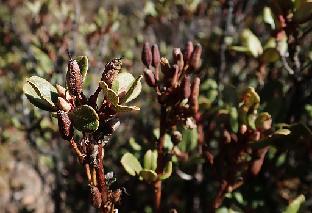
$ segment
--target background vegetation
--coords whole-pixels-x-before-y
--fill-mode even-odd
[[[201,68],[200,112],[203,116],[203,127],[205,134],[205,142],[213,154],[218,154],[220,141],[231,140],[231,134],[238,131],[237,109],[240,94],[245,87],[253,86],[261,98],[259,112],[270,112],[275,130],[286,124],[297,124],[290,127],[292,134],[269,143],[270,147],[258,176],[251,178],[238,189],[227,194],[219,212],[282,212],[289,203],[301,194],[305,195],[305,201],[301,207],[301,212],[308,212],[312,207],[312,85],[312,66],[311,5],[294,5],[293,1],[221,0],[217,1],[183,0],[166,0],[150,1],[146,0],[80,1],[37,0],[33,1],[8,0],[1,1],[0,10],[0,177],[0,208],[6,212],[96,212],[89,202],[87,184],[67,145],[59,136],[56,119],[31,105],[23,94],[22,89],[26,77],[38,75],[54,83],[64,84],[68,57],[65,50],[70,49],[76,55],[86,55],[89,59],[89,68],[85,91],[89,95],[95,90],[103,68],[112,58],[123,57],[123,68],[137,76],[143,72],[143,65],[140,58],[143,42],[157,43],[162,56],[171,57],[172,47],[183,47],[189,40],[201,43],[203,51]],[[155,140],[158,124],[159,109],[156,94],[143,82],[143,91],[134,104],[141,107],[141,112],[122,115],[121,125],[108,146],[110,151],[105,154],[105,171],[113,171],[116,179],[112,186],[126,188],[119,208],[120,212],[152,212],[153,200],[152,186],[128,175],[119,161],[124,153],[130,152],[142,160],[146,150],[155,148]],[[208,212],[208,204],[217,191],[217,184],[206,160],[197,153],[197,132],[188,131],[179,148],[187,154],[187,160],[174,162],[174,171],[171,177],[163,183],[163,204],[165,210],[175,209],[179,212]],[[293,21],[281,20],[281,14]],[[276,14],[276,4],[280,9],[280,14]]]

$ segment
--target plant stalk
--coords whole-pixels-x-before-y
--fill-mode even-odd
[[[156,170],[157,174],[161,174],[163,172],[164,166],[164,155],[163,150],[165,141],[166,127],[166,106],[161,105],[160,126],[160,131],[159,140],[157,146],[158,157],[157,160],[157,168]],[[160,213],[161,211],[161,193],[162,193],[161,189],[162,184],[161,180],[158,179],[158,180],[154,182],[154,197],[155,209],[155,213]]]

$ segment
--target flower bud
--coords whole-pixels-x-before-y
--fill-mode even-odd
[[[70,103],[67,102],[64,98],[60,97],[58,97],[57,105],[58,109],[62,110],[66,112],[70,111],[71,110],[71,106]]]
[[[198,112],[199,107],[198,102],[199,92],[200,82],[200,78],[198,77],[197,76],[194,80],[194,81],[192,85],[190,100],[190,107],[193,112],[194,113]]]
[[[183,95],[185,99],[188,99],[190,97],[191,91],[191,81],[190,76],[187,75],[183,80],[182,85],[183,91]]]
[[[63,87],[57,84],[55,85],[58,95],[68,101],[72,100],[73,98],[67,91],[66,93],[66,89]]]
[[[65,98],[66,93],[66,89],[60,85],[57,84],[55,85],[58,95],[64,98]]]
[[[193,70],[197,70],[201,65],[201,60],[202,48],[200,44],[196,44],[194,48],[194,50],[191,56],[190,62],[190,66]]]
[[[186,46],[183,52],[183,56],[184,60],[185,63],[189,62],[189,61],[191,58],[192,53],[194,49],[193,43],[190,41],[189,41]]]
[[[154,73],[153,74],[152,70],[145,68],[143,74],[145,80],[147,84],[151,87],[155,87],[156,85],[156,81]]]
[[[101,78],[101,81],[104,81],[109,87],[113,84],[112,83],[116,78],[122,67],[122,60],[120,58],[116,58],[106,64]]]
[[[152,54],[152,66],[156,68],[157,67],[159,66],[160,62],[160,55],[159,50],[157,44],[153,44],[151,48]]]
[[[184,66],[183,56],[181,51],[180,48],[174,48],[173,51],[173,56],[174,64],[177,64],[178,66],[180,71],[182,71]]]
[[[80,95],[82,91],[82,87],[83,79],[80,70],[79,66],[76,60],[70,59],[68,65],[68,70],[66,76],[66,80],[68,88],[70,95],[76,96],[80,96]]]
[[[143,46],[141,57],[141,59],[144,65],[148,68],[149,68],[152,62],[152,52],[150,46],[151,45],[147,42],[145,42]]]
[[[59,131],[63,139],[68,140],[70,140],[73,136],[74,131],[73,126],[71,122],[67,112],[60,110],[57,111],[57,115],[58,121]]]
[[[96,208],[100,208],[101,206],[102,201],[101,194],[99,191],[99,189],[95,186],[90,186],[90,193],[91,201],[92,205]]]
[[[122,193],[122,190],[118,189],[112,193],[112,202],[115,204],[120,202]]]

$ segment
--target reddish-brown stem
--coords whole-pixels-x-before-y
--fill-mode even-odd
[[[79,149],[76,143],[73,138],[68,142],[70,142],[70,146],[71,148],[78,158],[81,164],[82,162],[83,164],[83,159],[84,159],[83,155]]]
[[[162,105],[161,107],[160,124],[160,131],[159,140],[157,146],[158,157],[157,160],[157,168],[156,170],[157,174],[161,174],[163,172],[164,166],[164,156],[163,149],[165,141],[166,127],[166,107]],[[160,180],[158,180],[154,182],[154,199],[155,209],[155,213],[160,213],[161,211],[161,186],[162,184]]]
[[[98,164],[97,170],[98,178],[98,183],[101,194],[102,200],[102,212],[104,213],[106,212],[106,208],[105,208],[104,204],[106,204],[108,198],[108,194],[107,187],[105,182],[105,178],[103,164],[103,148],[101,144],[98,147],[98,158],[97,156]]]
[[[222,180],[220,184],[220,186],[217,194],[212,204],[212,208],[215,209],[219,208],[220,207],[222,203],[226,193],[229,185],[227,181],[226,180]]]

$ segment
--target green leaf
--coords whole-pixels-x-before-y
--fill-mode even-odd
[[[149,150],[145,153],[144,158],[144,169],[152,170],[155,171],[157,167],[157,150]]]
[[[234,107],[230,107],[229,112],[230,118],[230,122],[231,128],[233,132],[237,132],[238,130],[238,113],[236,108]]]
[[[46,100],[41,98],[39,93],[37,93],[37,92],[30,83],[26,82],[23,86],[23,91],[27,98],[30,102],[31,103],[35,106],[43,110],[50,111],[56,111],[56,108],[47,101]]]
[[[58,95],[57,92],[56,88],[46,80],[40,77],[36,76],[33,76],[25,80],[35,89],[37,93],[40,97],[48,102],[53,106],[54,106],[54,103],[57,102]]]
[[[302,194],[299,196],[291,202],[288,206],[283,212],[284,213],[295,213],[299,212],[300,207],[305,200],[305,196]]]
[[[303,23],[311,19],[312,15],[312,1],[310,0],[296,0],[295,3],[295,7],[294,18],[295,22],[299,23]]]
[[[164,169],[162,174],[160,175],[160,179],[162,180],[166,179],[170,177],[172,173],[172,161],[169,161],[166,165]]]
[[[193,150],[197,147],[198,137],[197,128],[192,128],[194,129],[184,129],[182,133],[182,140],[178,145],[179,148],[184,152],[188,152]]]
[[[112,88],[114,88],[114,91],[118,94],[120,94],[122,92],[127,92],[130,87],[135,80],[135,79],[132,74],[125,72],[121,73],[119,73],[115,79],[112,84]]]
[[[284,135],[285,136],[290,134],[292,132],[288,129],[280,129],[276,131],[275,130],[274,135]]]
[[[264,62],[268,63],[272,63],[278,61],[280,59],[280,55],[279,51],[275,48],[266,48],[264,51],[262,56],[261,57]]]
[[[142,167],[140,163],[134,155],[130,153],[127,153],[123,155],[121,159],[121,163],[124,168],[131,176],[135,176],[136,174],[140,174]]]
[[[140,109],[139,107],[135,106],[128,106],[118,105],[114,108],[116,108],[116,111],[120,113],[125,112],[139,111]]]
[[[242,52],[246,53],[250,51],[249,50],[247,47],[241,46],[231,46],[230,49],[235,51],[238,52]]]
[[[143,179],[145,181],[149,183],[151,183],[157,180],[157,173],[155,171],[146,169],[142,169],[144,170],[141,170],[139,174]]]
[[[275,23],[273,15],[271,9],[268,7],[264,7],[263,16],[265,24],[266,23],[270,25],[273,30],[275,29]]]
[[[129,143],[133,150],[138,151],[140,151],[142,149],[140,144],[137,143],[133,137],[131,137],[129,141]]]
[[[245,89],[241,96],[240,110],[246,113],[252,113],[258,109],[260,104],[260,97],[256,92],[254,88],[250,87],[246,88],[248,89]]]
[[[123,103],[127,103],[134,99],[141,93],[142,85],[140,81],[141,80],[143,76],[141,74],[139,77],[135,79],[127,90],[126,95],[122,98],[120,102]]]
[[[88,60],[87,56],[77,56],[75,59],[77,62],[79,66],[81,74],[83,78],[83,80],[84,80],[87,74],[88,68]]]
[[[73,123],[74,127],[78,130],[88,132],[92,132],[98,129],[99,123],[99,119],[98,115],[95,110],[91,107],[87,105],[83,105],[74,109],[74,110],[69,113],[70,118]]]
[[[242,33],[243,46],[246,47],[252,56],[256,57],[260,56],[263,52],[263,49],[260,41],[249,29],[245,29]]]
[[[115,106],[117,106],[119,102],[119,98],[117,94],[113,90],[109,88],[107,84],[103,81],[100,81],[99,84],[103,91],[105,97]]]
[[[262,148],[269,145],[279,147],[277,148],[291,149],[295,147],[296,146],[300,146],[307,141],[312,140],[312,133],[310,129],[306,126],[302,124],[298,123],[298,124],[287,125],[283,125],[283,128],[279,129],[273,133],[270,137],[265,138],[255,143],[250,144],[252,148]]]
[[[118,96],[121,92],[126,92],[125,96],[121,98],[120,103],[127,103],[134,99],[140,94],[142,87],[140,80],[142,79],[142,75],[135,79],[132,74],[123,72],[125,73],[119,73],[114,81],[113,80],[112,86],[112,90],[116,92]]]

